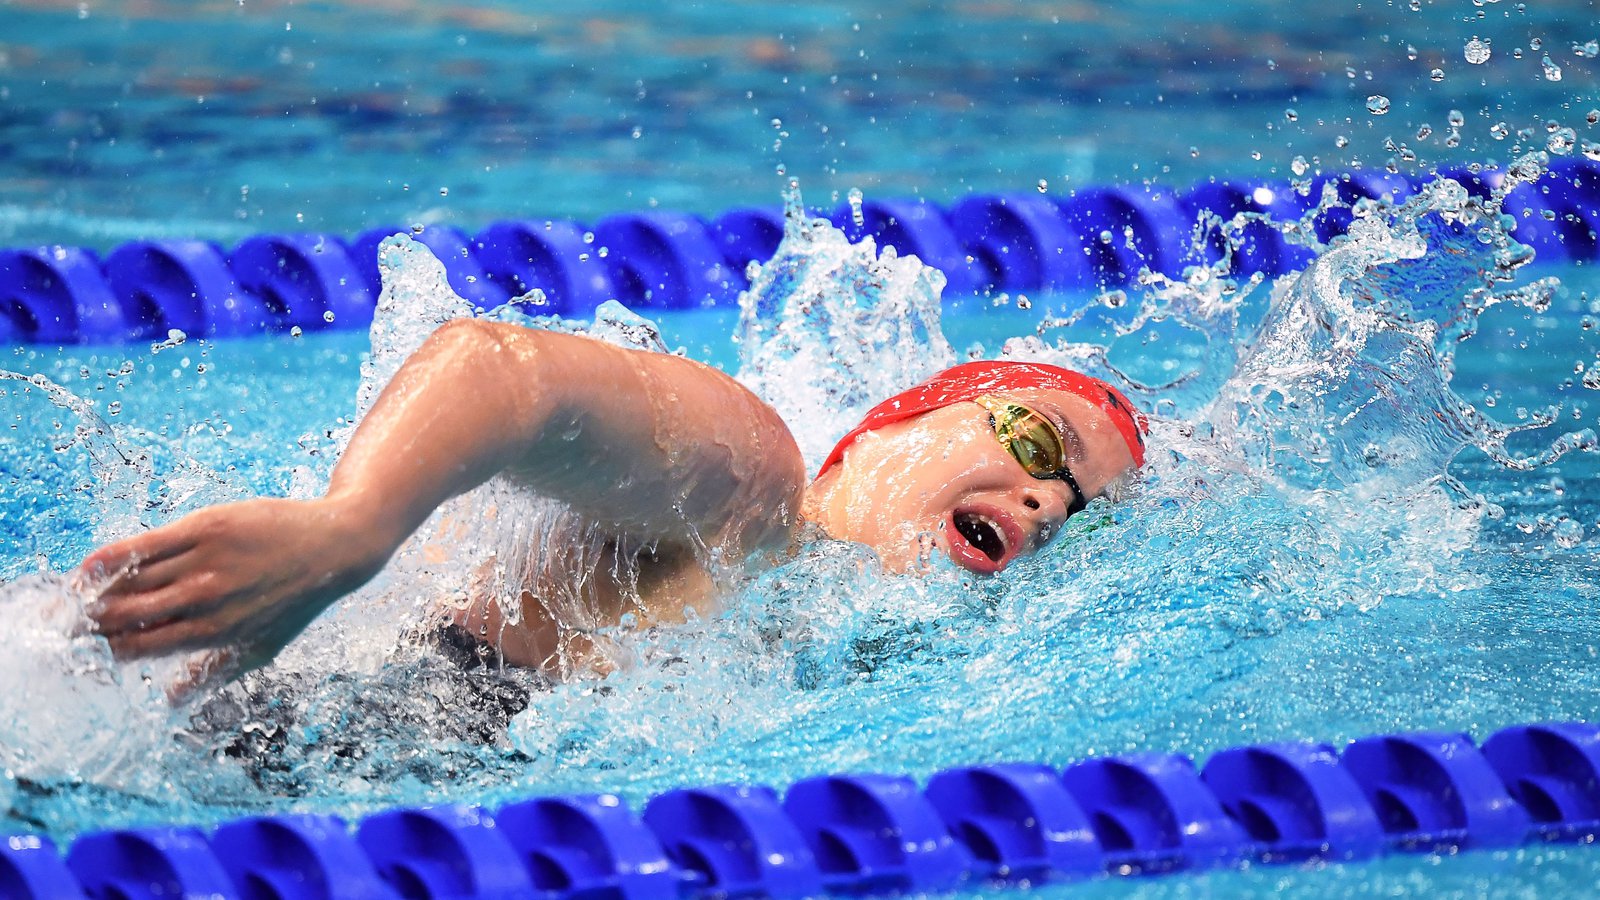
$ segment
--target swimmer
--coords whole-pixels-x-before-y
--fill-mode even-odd
[[[589,338],[467,318],[443,325],[406,361],[357,429],[320,498],[305,501],[263,498],[202,509],[170,524],[95,550],[80,571],[109,581],[91,614],[116,655],[123,659],[213,649],[230,676],[264,665],[334,601],[369,581],[440,504],[499,475],[569,507],[609,536],[604,557],[586,573],[536,573],[522,594],[520,621],[512,626],[493,597],[479,597],[450,614],[465,633],[487,635],[505,662],[558,676],[562,626],[537,599],[544,578],[589,578],[599,619],[614,622],[631,612],[642,625],[681,621],[686,607],[710,613],[716,600],[708,558],[771,564],[793,549],[805,528],[872,547],[889,571],[908,571],[935,551],[976,574],[990,575],[1039,548],[1090,500],[1113,491],[1144,462],[1145,419],[1116,389],[1085,375],[1035,363],[978,362],[957,366],[875,407],[834,449],[810,483],[796,442],[776,411],[728,375],[687,358],[622,348]]]

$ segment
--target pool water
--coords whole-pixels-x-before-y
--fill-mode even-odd
[[[602,311],[599,322],[533,323],[683,351],[739,374],[796,427],[812,465],[869,401],[968,354],[1046,359],[1109,375],[1156,415],[1156,451],[1135,497],[1082,515],[1043,554],[978,581],[936,559],[923,577],[886,576],[862,549],[822,542],[738,589],[721,616],[677,628],[612,633],[630,664],[609,679],[556,686],[484,741],[484,718],[424,654],[395,647],[423,606],[452,591],[495,535],[475,534],[442,564],[414,551],[314,627],[271,673],[174,712],[162,694],[182,663],[115,664],[82,625],[82,595],[60,576],[97,543],[229,498],[314,492],[369,392],[433,323],[461,310],[416,244],[392,245],[377,331],[98,347],[5,347],[0,401],[0,600],[10,625],[0,681],[29,686],[0,699],[0,802],[6,826],[56,835],[151,821],[209,823],[264,809],[360,814],[395,805],[612,789],[637,802],[668,787],[729,781],[784,784],[821,772],[881,770],[923,776],[950,765],[1022,759],[1056,763],[1141,748],[1204,755],[1229,745],[1436,728],[1486,734],[1514,722],[1595,717],[1600,691],[1594,372],[1600,364],[1600,281],[1588,264],[1508,266],[1505,225],[1436,190],[1403,209],[1377,209],[1305,274],[1275,283],[1236,282],[1203,268],[1121,292],[939,299],[936,275],[817,226],[793,234],[742,309]],[[1267,3],[995,4],[870,8],[842,1],[732,6],[472,3],[0,3],[0,243],[108,246],[134,237],[197,237],[224,243],[269,229],[356,231],[378,224],[477,225],[513,215],[595,217],[657,205],[709,213],[742,203],[774,204],[791,176],[824,208],[850,190],[934,198],[1145,179],[1178,186],[1205,179],[1514,160],[1531,151],[1595,142],[1593,16],[1586,3],[1368,4],[1314,18]],[[1360,865],[1253,868],[1068,887],[1104,895],[1588,895],[1600,874],[1593,847],[1536,846],[1507,852],[1398,856]],[[501,504],[523,525],[548,511],[493,486],[453,508]],[[862,305],[849,287],[866,279],[890,286]],[[1493,45],[1487,63],[1462,56],[1474,35]],[[270,715],[249,702],[252,691],[285,700]]]
[[[752,780],[782,785],[817,772],[879,770],[925,775],[952,765],[1014,758],[1056,763],[1139,748],[1204,754],[1237,743],[1431,729],[1490,731],[1522,721],[1589,717],[1600,700],[1594,647],[1597,504],[1593,455],[1576,451],[1522,472],[1538,455],[1595,443],[1581,376],[1600,351],[1589,323],[1590,270],[1506,268],[1503,234],[1449,193],[1426,192],[1404,209],[1374,213],[1298,278],[1250,287],[1203,272],[1135,294],[1045,297],[1028,309],[986,300],[941,316],[936,277],[913,259],[883,258],[820,222],[790,236],[739,312],[710,310],[662,316],[661,341],[726,365],[780,407],[813,460],[859,411],[833,402],[844,386],[872,395],[965,353],[1008,354],[1139,374],[1130,389],[1157,414],[1156,447],[1143,488],[1127,503],[1093,506],[1048,549],[991,580],[975,579],[936,558],[924,577],[886,576],[861,548],[824,542],[742,588],[722,616],[678,628],[613,633],[630,662],[624,672],[539,693],[493,744],[462,739],[460,694],[414,653],[391,652],[403,618],[452,580],[414,553],[317,624],[266,678],[222,692],[222,712],[170,711],[159,691],[172,666],[112,664],[93,638],[72,631],[74,594],[34,569],[63,570],[108,533],[250,492],[302,493],[319,480],[365,378],[370,382],[458,304],[431,255],[411,241],[392,246],[375,345],[348,334],[100,350],[16,348],[8,367],[41,374],[88,402],[108,428],[77,431],[76,401],[45,383],[8,382],[12,434],[3,451],[15,545],[4,574],[20,647],[9,665],[40,692],[5,709],[12,821],[67,837],[83,829],[151,820],[208,822],[259,809],[325,810],[353,816],[388,805],[614,789],[636,801],[676,785]],[[1545,847],[1449,860],[1404,856],[1321,872],[1264,868],[1093,888],[1108,893],[1295,890],[1324,897],[1358,874],[1357,894],[1385,884],[1435,892],[1592,881],[1600,862],[1588,847]],[[650,344],[632,313],[612,307],[595,323],[535,323]],[[1494,423],[1529,420],[1557,403],[1557,424],[1512,435]],[[290,715],[250,711],[249,693],[276,691]],[[871,305],[849,288],[870,273],[888,286]],[[1433,285],[1396,306],[1383,292],[1400,283]],[[898,360],[875,359],[874,340],[902,350]]]
[[[806,180],[812,202],[835,204],[853,187],[872,197],[922,196],[946,204],[970,193],[1024,191],[1042,182],[1058,195],[1089,184],[1155,180],[1177,188],[1210,178],[1288,177],[1298,156],[1314,169],[1397,166],[1407,171],[1470,161],[1502,164],[1547,140],[1546,125],[1557,122],[1594,142],[1582,117],[1595,105],[1595,59],[1574,53],[1594,38],[1592,8],[1580,0],[1463,5],[1403,0],[1332,5],[1312,16],[1270,0],[1201,4],[1165,0],[871,5],[851,0],[662,4],[639,0],[384,2],[5,0],[0,71],[0,244],[72,243],[103,249],[124,240],[162,236],[231,242],[265,230],[356,232],[380,225],[453,224],[472,230],[507,216],[594,218],[656,206],[712,214],[740,204],[776,205],[780,164]],[[1462,49],[1476,35],[1491,48],[1486,63],[1469,64]],[[1375,94],[1391,101],[1382,117],[1365,108]],[[1564,76],[1551,82],[1541,64],[1547,54]]]

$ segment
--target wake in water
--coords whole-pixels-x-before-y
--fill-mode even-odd
[[[1512,287],[1527,257],[1488,203],[1443,179],[1399,206],[1362,205],[1349,235],[1322,249],[1306,270],[1269,284],[1226,278],[1224,264],[1194,266],[1178,280],[1147,272],[1137,297],[1112,292],[1005,342],[1000,356],[1063,364],[1110,380],[1156,415],[1150,464],[1131,498],[1090,504],[1047,549],[988,580],[936,559],[922,576],[888,576],[862,546],[816,540],[786,564],[733,587],[725,614],[668,629],[586,622],[581,630],[604,647],[616,672],[559,686],[484,663],[465,666],[431,635],[432,613],[478,583],[511,599],[526,567],[597,558],[594,537],[560,507],[496,481],[441,508],[376,582],[334,607],[267,670],[174,711],[162,691],[186,662],[115,664],[82,613],[94,591],[53,574],[19,578],[0,592],[20,648],[5,663],[5,677],[35,690],[1,702],[0,762],[11,775],[12,817],[57,832],[139,816],[198,821],[285,802],[351,814],[385,804],[602,789],[646,792],[685,782],[788,781],[820,771],[873,768],[916,771],[993,758],[1063,759],[1089,751],[1169,744],[1189,749],[1264,735],[1326,735],[1329,691],[1348,697],[1351,731],[1369,730],[1385,699],[1353,686],[1347,655],[1366,645],[1353,628],[1397,598],[1425,604],[1484,587],[1495,558],[1481,531],[1498,507],[1450,473],[1461,451],[1481,452],[1505,471],[1543,467],[1596,441],[1587,429],[1563,435],[1524,455],[1507,448],[1516,432],[1550,424],[1546,413],[1508,427],[1460,395],[1452,383],[1455,349],[1496,304],[1548,308],[1557,286],[1547,279]],[[740,379],[781,411],[811,465],[876,400],[957,361],[940,324],[940,273],[803,216],[792,191],[784,241],[740,300]],[[181,460],[152,467],[141,443],[66,391],[36,378],[14,383],[75,421],[62,444],[89,456],[99,541],[241,494],[227,477]],[[422,245],[397,237],[383,246],[384,285],[355,407],[364,412],[403,359],[444,319],[472,313]],[[528,318],[511,307],[487,315],[666,352],[655,326],[612,303],[591,324]],[[294,496],[318,493],[349,430],[330,427],[293,478]],[[585,623],[584,595],[551,598],[569,620]],[[1236,239],[1245,220],[1209,225]],[[1537,176],[1538,160],[1529,160],[1509,180]],[[182,796],[166,796],[179,772]]]

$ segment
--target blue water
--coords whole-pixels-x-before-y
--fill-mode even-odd
[[[371,227],[441,222],[471,229],[506,216],[593,218],[656,204],[711,214],[739,204],[775,204],[779,163],[808,181],[812,202],[837,201],[853,187],[873,196],[921,195],[944,203],[972,192],[1024,190],[1043,180],[1058,194],[1089,183],[1154,179],[1179,187],[1211,177],[1287,176],[1297,155],[1324,170],[1395,165],[1414,172],[1447,162],[1503,162],[1545,140],[1549,121],[1585,131],[1583,113],[1596,106],[1594,62],[1571,49],[1595,38],[1591,5],[1577,0],[1459,6],[1401,0],[1335,5],[1312,17],[1273,1],[1229,2],[866,4],[850,0],[785,3],[661,4],[640,0],[593,0],[352,3],[6,0],[0,46],[0,244],[58,242],[96,246],[159,235],[232,241],[263,230],[358,231]],[[1469,65],[1462,48],[1476,34],[1490,43],[1490,60]],[[1375,93],[1392,101],[1386,116],[1370,116],[1365,103]],[[1566,77],[1549,82],[1539,64],[1547,52]]]
[[[610,789],[637,801],[676,784],[749,781],[785,784],[819,771],[884,770],[924,775],[950,765],[1004,759],[1070,760],[1139,748],[1204,754],[1238,743],[1312,737],[1333,742],[1394,729],[1467,729],[1481,736],[1518,721],[1590,717],[1598,702],[1594,456],[1576,452],[1526,473],[1505,467],[1595,423],[1574,370],[1600,352],[1586,319],[1593,278],[1586,268],[1519,270],[1512,285],[1537,287],[1558,273],[1566,286],[1540,300],[1491,306],[1457,352],[1452,391],[1430,362],[1376,405],[1374,374],[1458,345],[1452,332],[1430,341],[1422,310],[1457,323],[1465,292],[1448,278],[1446,245],[1477,255],[1468,282],[1488,288],[1495,255],[1469,232],[1434,231],[1421,263],[1434,289],[1378,316],[1372,299],[1401,275],[1409,211],[1373,218],[1385,227],[1344,241],[1268,304],[1266,290],[1211,291],[1208,279],[1117,297],[1043,296],[1030,306],[968,304],[933,327],[913,368],[959,349],[1096,363],[1098,345],[1127,371],[1185,381],[1146,392],[1161,421],[1145,485],[1130,502],[1092,509],[1043,553],[986,582],[944,565],[925,577],[885,577],[859,548],[822,543],[744,588],[717,619],[652,633],[616,632],[633,663],[620,674],[539,694],[498,743],[483,746],[417,722],[450,696],[431,668],[381,646],[378,663],[342,663],[427,573],[403,553],[392,574],[313,629],[281,670],[304,707],[289,723],[249,716],[218,733],[197,728],[158,699],[162,667],[113,666],[88,636],[50,645],[49,579],[17,577],[6,598],[23,640],[14,665],[65,708],[16,707],[7,746],[13,821],[67,836],[85,828],[154,820],[210,822],[258,809],[317,809],[354,816],[393,804]],[[52,455],[78,421],[31,386],[9,385],[18,438],[3,446],[19,553],[7,557],[5,575],[71,566],[107,513],[161,521],[195,504],[245,492],[291,493],[325,466],[328,437],[354,409],[364,355],[378,368],[410,339],[401,327],[373,354],[360,336],[330,335],[98,351],[15,349],[8,367],[44,374],[87,400],[112,428]],[[664,318],[661,339],[728,366],[771,398],[802,434],[838,433],[855,410],[825,410],[813,392],[829,384],[872,384],[897,366],[815,367],[795,392],[771,388],[796,350],[842,351],[875,338],[875,322],[928,321],[938,307],[916,262],[884,262],[819,226],[756,279],[772,320],[708,310]],[[1592,884],[1600,858],[1580,847],[1382,861],[1321,872],[1267,868],[1094,888],[1111,894],[1295,890],[1317,896],[1382,887],[1440,893]],[[453,304],[413,244],[392,276],[390,325],[425,320]],[[845,310],[859,266],[878,267],[893,289],[845,330],[807,328]],[[268,776],[257,783],[221,748],[235,737],[286,729]],[[1510,437],[1487,419],[1454,434],[1439,423],[1471,405],[1511,424],[1561,402],[1560,425]],[[143,453],[152,478],[114,497],[95,485]],[[774,319],[800,323],[783,337],[749,344]],[[139,740],[79,738],[130,726],[147,728]],[[1105,336],[1139,314],[1157,320],[1113,341]],[[1343,290],[1325,295],[1316,276],[1344,271]],[[1251,395],[1266,385],[1293,404]],[[1209,302],[1246,294],[1231,312]],[[1296,326],[1296,308],[1326,324]],[[822,302],[830,315],[792,317]]]
[[[1038,558],[982,583],[944,567],[923,578],[884,577],[859,549],[824,544],[742,589],[718,619],[652,634],[617,633],[633,664],[612,678],[549,691],[487,747],[435,726],[449,687],[393,644],[408,616],[452,582],[413,555],[311,632],[280,668],[300,706],[287,723],[254,718],[206,732],[159,698],[168,665],[117,666],[80,630],[70,594],[54,578],[99,541],[222,499],[313,490],[357,405],[364,359],[381,367],[448,305],[416,258],[398,269],[400,335],[327,334],[111,348],[5,348],[0,369],[41,376],[65,390],[0,381],[0,582],[12,640],[0,679],[30,688],[0,702],[3,824],[69,837],[86,829],[152,821],[211,822],[262,809],[326,810],[356,816],[387,805],[604,789],[639,799],[686,782],[790,781],[820,772],[874,769],[915,774],[995,759],[1070,760],[1138,748],[1204,754],[1239,743],[1438,728],[1485,734],[1518,721],[1595,717],[1599,704],[1596,456],[1582,451],[1525,466],[1559,438],[1598,424],[1584,375],[1600,364],[1593,268],[1539,263],[1493,285],[1493,248],[1425,221],[1422,263],[1397,262],[1412,224],[1386,212],[1387,233],[1361,233],[1317,264],[1346,289],[1178,283],[1097,295],[972,298],[949,308],[920,345],[881,344],[860,365],[813,364],[786,381],[781,358],[802,350],[838,360],[897,322],[927,322],[937,304],[913,267],[890,273],[906,290],[839,335],[804,326],[788,346],[734,309],[659,315],[662,343],[740,373],[779,406],[816,455],[855,413],[818,402],[841,384],[879,396],[945,357],[1009,352],[1127,374],[1158,419],[1158,451],[1136,496],[1087,515]],[[512,214],[594,216],[656,204],[702,211],[778,200],[780,163],[823,206],[845,191],[934,197],[1150,178],[1168,182],[1346,168],[1508,161],[1571,126],[1579,153],[1596,99],[1586,4],[1372,5],[1314,19],[1267,4],[874,8],[832,3],[658,9],[632,4],[345,5],[0,3],[0,242],[90,245],[161,234],[228,241],[269,228],[356,230],[393,222],[475,225]],[[1593,847],[1541,847],[1306,869],[1267,867],[1089,886],[1106,895],[1585,895],[1600,878]],[[816,235],[785,258],[826,303],[868,262]],[[1480,293],[1558,278],[1550,298],[1462,314]],[[261,781],[221,748],[243,734],[279,745]],[[1489,63],[1469,65],[1461,48],[1475,33],[1492,41]],[[1555,425],[1507,435],[1502,427],[1554,411]],[[1365,107],[1380,92],[1392,103],[1383,117]]]

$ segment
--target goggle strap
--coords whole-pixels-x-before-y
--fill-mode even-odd
[[[1066,510],[1069,517],[1083,510],[1087,504],[1084,492],[1069,468],[1063,466],[1058,475],[1070,488],[1073,493],[1073,498]]]

